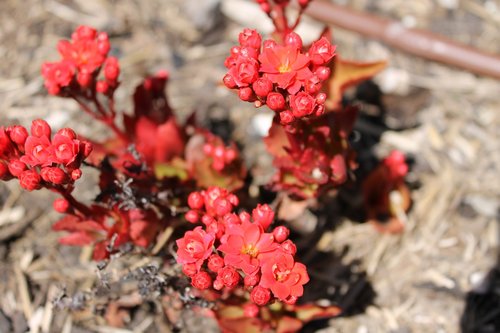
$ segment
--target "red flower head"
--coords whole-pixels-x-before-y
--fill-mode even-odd
[[[262,227],[258,224],[244,222],[243,224],[231,226],[221,240],[222,244],[217,249],[225,254],[224,259],[226,265],[230,265],[243,270],[247,274],[252,274],[256,272],[260,265],[260,259],[267,254],[275,250],[278,246],[274,241],[272,234],[264,233]]]
[[[178,247],[177,254],[177,261],[181,264],[186,264],[195,263],[198,269],[199,270],[204,261],[212,254],[212,248],[214,241],[214,236],[205,232],[200,226],[191,231],[187,231],[183,238],[177,240],[176,242]]]
[[[44,136],[38,137],[33,136],[29,136],[25,142],[25,155],[20,158],[23,162],[31,166],[38,166],[36,165],[46,166],[50,165],[52,162],[54,151],[53,147],[50,142],[48,137]]]
[[[303,296],[303,285],[309,281],[309,277],[307,273],[306,268],[303,264],[295,262],[293,256],[289,254],[281,253],[277,252],[275,255],[267,257],[262,266],[262,276],[259,284],[261,287],[268,288],[273,292],[274,296],[284,301],[290,298]]]
[[[60,88],[63,87],[69,86],[74,76],[75,72],[75,67],[72,61],[63,61],[51,63],[47,62],[42,65],[42,75],[45,79],[45,86],[51,95],[56,95],[60,92]]]
[[[314,42],[309,49],[308,54],[310,58],[312,63],[316,65],[321,65],[325,64],[331,60],[335,55],[336,47],[329,42],[327,38],[323,37],[319,40]]]
[[[290,94],[296,94],[302,85],[301,81],[305,81],[313,75],[308,67],[309,63],[309,58],[303,54],[293,45],[282,46],[280,45],[268,43],[269,46],[264,48],[263,52],[259,56],[259,60],[261,63],[260,71],[264,73],[267,78],[278,85],[279,88],[287,89]]]
[[[52,141],[52,145],[54,149],[54,160],[53,162],[57,163],[61,163],[65,165],[68,165],[77,159],[80,148],[80,141],[75,139],[71,139],[71,138],[59,132],[54,135],[54,137]]]
[[[100,67],[103,63],[105,59],[105,55],[101,54],[98,47],[98,43],[96,40],[88,39],[78,39],[71,42],[66,40],[58,42],[58,51],[63,59],[75,65],[79,71],[90,74]]]

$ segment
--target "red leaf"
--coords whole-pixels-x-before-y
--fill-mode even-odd
[[[168,121],[162,124],[158,127],[157,132],[155,155],[155,162],[162,162],[171,160],[174,156],[182,156],[185,146],[185,141],[183,137],[183,132],[172,116]]]
[[[64,245],[81,246],[92,244],[92,242],[96,239],[90,233],[83,231],[76,231],[78,232],[69,233],[71,234],[59,238],[59,243]]]
[[[387,63],[386,61],[367,62],[360,62],[341,59],[337,54],[331,64],[332,75],[328,81],[328,98],[326,102],[327,109],[333,110],[338,109],[341,105],[342,96],[346,89],[363,81],[370,79],[386,67]]]
[[[267,136],[263,139],[266,145],[268,152],[275,157],[288,156],[287,148],[288,149],[290,148],[290,144],[286,133],[283,127],[279,123],[273,122],[271,127]]]

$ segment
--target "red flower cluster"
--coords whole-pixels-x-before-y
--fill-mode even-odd
[[[192,285],[200,290],[209,289],[217,291],[224,289],[229,290],[240,287],[250,291],[250,298],[256,304],[262,306],[275,299],[292,304],[303,294],[303,286],[309,279],[305,266],[294,259],[296,248],[293,242],[288,239],[289,230],[285,227],[277,227],[271,232],[266,232],[274,218],[274,213],[268,205],[259,205],[253,210],[251,215],[244,211],[237,215],[233,211],[238,204],[238,197],[218,187],[211,187],[204,191],[191,193],[188,198],[188,204],[191,209],[186,215],[186,219],[193,223],[200,221],[203,225],[185,233],[184,237],[178,240],[177,261],[183,265],[183,272],[191,278]]]
[[[116,88],[120,69],[116,58],[107,56],[110,49],[110,45],[107,34],[103,32],[98,33],[95,29],[87,26],[79,26],[72,35],[72,40],[68,41],[64,40],[59,42],[58,47],[59,54],[61,55],[61,60],[57,62],[47,62],[42,65],[42,74],[45,79],[45,85],[50,94],[56,95],[61,93],[62,89],[72,86],[77,90],[84,90],[94,85],[100,93],[108,93],[110,89]],[[104,80],[96,81],[97,76],[100,70],[104,64]]]
[[[231,89],[237,89],[241,100],[254,102],[257,107],[266,104],[269,108],[278,113],[282,124],[290,124],[295,120],[305,117],[322,115],[325,108],[326,94],[320,92],[323,83],[330,75],[328,64],[335,55],[335,47],[324,37],[313,43],[305,54],[300,36],[293,32],[286,35],[283,46],[272,40],[266,40],[261,48],[262,38],[255,30],[245,29],[239,36],[239,46],[231,48],[231,54],[225,62],[228,72],[223,79],[224,84]]]
[[[230,165],[234,162],[239,158],[239,152],[234,144],[226,147],[221,139],[213,135],[206,135],[207,142],[203,145],[203,151],[207,157],[212,158],[212,163],[211,165],[214,170],[220,172],[226,168],[226,166]]]
[[[78,139],[74,131],[68,128],[61,129],[51,138],[51,129],[47,122],[39,119],[32,122],[31,134],[23,127],[18,125],[0,129],[0,179],[6,180],[14,177],[18,178],[22,187],[29,191],[39,189],[44,186],[49,188],[64,185],[71,184],[81,176],[80,166],[82,162],[92,151],[92,146],[89,142]]]

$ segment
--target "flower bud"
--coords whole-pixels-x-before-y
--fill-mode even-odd
[[[71,179],[74,181],[78,180],[81,176],[82,175],[82,171],[80,169],[76,169],[71,172]]]
[[[226,74],[223,78],[223,82],[226,87],[230,89],[233,89],[237,87],[236,83],[234,79],[230,74]]]
[[[230,202],[225,198],[220,197],[216,199],[214,203],[215,208],[217,216],[223,216],[231,212],[233,208]]]
[[[281,124],[286,125],[291,124],[295,119],[294,115],[293,115],[292,111],[288,110],[286,110],[279,113],[280,121]]]
[[[44,167],[40,172],[41,177],[44,181],[59,185],[62,184],[66,183],[68,179],[67,174],[61,169],[57,167]]]
[[[231,289],[237,286],[239,282],[241,277],[240,276],[236,269],[230,266],[225,266],[218,271],[217,278],[221,280],[225,286]]]
[[[81,141],[80,144],[81,145],[80,150],[82,152],[83,158],[84,158],[88,157],[93,150],[93,144],[87,141]]]
[[[27,165],[18,159],[12,159],[11,161],[10,159],[8,166],[9,173],[16,177],[19,177],[20,174],[27,169]]]
[[[189,194],[188,199],[188,204],[191,209],[199,209],[203,208],[204,204],[204,199],[200,192],[193,192]]]
[[[258,204],[258,205],[252,212],[252,217],[254,222],[260,224],[265,231],[269,226],[270,226],[274,219],[275,214],[274,212],[269,205],[266,204],[262,205]]]
[[[109,37],[108,37],[107,33],[103,32],[100,32],[97,37],[98,44],[97,45],[99,53],[105,56],[106,55],[107,55],[110,49]]]
[[[29,191],[32,191],[40,188],[41,177],[40,176],[36,171],[32,170],[24,170],[19,176],[20,186]]]
[[[92,75],[89,73],[83,72],[79,72],[77,76],[77,81],[80,86],[84,88],[86,88],[90,86],[92,79]]]
[[[248,87],[244,87],[240,89],[239,88],[238,94],[239,98],[244,101],[250,101],[254,98],[254,94],[252,89]]]
[[[200,271],[192,277],[192,281],[191,282],[194,287],[198,289],[203,290],[208,289],[212,284],[212,279],[208,273],[204,271]]]
[[[214,254],[208,258],[208,268],[212,271],[216,273],[222,268],[224,267],[224,260],[221,256]]]
[[[251,275],[246,275],[244,279],[244,285],[248,287],[252,287],[258,284],[260,281],[261,276],[260,273],[256,273]]]
[[[244,211],[239,214],[239,217],[242,223],[251,223],[251,218],[249,213]]]
[[[12,141],[20,146],[24,146],[24,144],[26,140],[29,135],[28,132],[23,126],[16,125],[11,127],[7,128],[9,135],[9,136]]]
[[[290,230],[287,228],[283,226],[277,226],[273,231],[273,236],[276,241],[276,242],[281,243],[287,239],[290,233]]]
[[[257,79],[252,85],[252,87],[256,95],[262,98],[263,98],[267,97],[269,93],[273,90],[273,82],[268,79],[264,77]]]
[[[324,81],[328,79],[331,73],[331,71],[328,67],[324,66],[321,66],[317,68],[314,73],[321,81]]]
[[[299,50],[301,50],[303,45],[301,37],[296,33],[295,32],[291,32],[285,36],[285,40],[284,41],[286,46],[292,46]]]
[[[282,243],[281,242],[281,247],[283,251],[293,256],[294,255],[295,255],[297,250],[296,246],[290,239],[286,240]]]
[[[96,87],[96,91],[100,93],[105,94],[107,93],[109,88],[109,84],[105,81],[100,81],[102,80],[98,81],[97,80]]]
[[[187,263],[182,266],[182,270],[185,275],[191,277],[197,273],[198,271],[198,270],[195,263]]]
[[[76,41],[81,40],[91,40],[95,39],[97,32],[95,29],[89,26],[82,25],[77,27],[75,31],[72,35],[72,39]]]
[[[54,210],[60,213],[64,213],[68,212],[69,208],[70,208],[70,204],[66,199],[62,198],[58,198],[53,202],[53,206]]]
[[[241,46],[254,48],[255,49],[260,49],[262,41],[262,38],[259,33],[255,30],[246,28],[239,35],[239,42]]]
[[[42,137],[44,136],[50,139],[51,135],[51,129],[49,125],[46,121],[41,119],[37,119],[32,122],[31,129],[31,134],[36,137]]]
[[[316,96],[316,103],[322,105],[326,102],[327,96],[325,93],[318,93]]]
[[[224,286],[224,284],[222,280],[218,278],[217,277],[213,283],[213,288],[216,290],[221,290]]]
[[[185,215],[186,220],[191,223],[197,223],[199,220],[199,216],[197,212],[193,210],[189,210]]]
[[[267,96],[266,103],[271,110],[275,111],[279,111],[284,109],[285,105],[285,100],[284,96],[280,93],[276,92],[270,92]]]
[[[111,81],[112,82],[116,81],[120,73],[120,69],[118,61],[118,59],[114,57],[108,57],[104,66],[104,74],[107,81]]]
[[[67,138],[71,140],[77,139],[76,138],[76,134],[72,129],[68,128],[64,128],[57,131],[57,135],[58,134]]]
[[[204,215],[203,215],[201,219],[202,223],[206,225],[207,226],[217,222],[212,216],[206,214]]]
[[[254,287],[250,295],[251,300],[256,304],[260,306],[264,306],[265,305],[270,301],[271,297],[271,292],[269,289],[261,287],[262,286],[258,286]]]

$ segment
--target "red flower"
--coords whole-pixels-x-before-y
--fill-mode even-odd
[[[291,45],[285,46],[270,44],[259,56],[259,60],[261,63],[260,71],[266,74],[265,76],[273,82],[277,84],[279,88],[287,89],[290,94],[294,94],[301,88],[302,84],[300,81],[304,81],[313,75],[308,66],[309,62],[309,58],[300,52],[296,47]]]
[[[53,162],[57,163],[61,163],[65,165],[69,165],[71,163],[75,161],[78,155],[80,147],[80,141],[78,140],[72,139],[65,135],[59,133],[59,132],[54,135],[54,137],[52,141],[52,145],[54,149],[54,160]]]
[[[33,136],[29,136],[25,143],[25,155],[20,158],[23,162],[31,166],[38,166],[36,165],[46,166],[50,165],[52,162],[54,150],[50,142],[48,137],[44,136],[38,137]]]
[[[88,39],[78,39],[80,40],[66,41],[60,41],[57,47],[62,59],[75,65],[79,71],[87,73],[92,73],[102,65],[105,59],[105,57],[99,50],[97,41]]]
[[[248,222],[240,225],[231,226],[221,240],[222,244],[217,249],[225,253],[224,260],[226,265],[230,265],[243,270],[244,274],[254,274],[260,265],[260,259],[266,254],[275,250],[278,245],[274,241],[272,234],[264,233],[262,228],[259,224],[249,223]]]
[[[67,61],[60,61],[51,63],[47,62],[42,65],[42,74],[45,78],[45,86],[51,95],[55,95],[59,93],[61,87],[65,87],[69,85],[74,77],[75,71],[75,67],[73,62]]]
[[[234,64],[230,69],[228,73],[229,73],[238,87],[246,87],[250,85],[258,79],[259,75],[259,65],[257,61],[253,58],[239,56],[236,60]]]
[[[261,287],[268,288],[273,292],[274,296],[283,301],[290,298],[303,296],[303,285],[309,281],[309,277],[307,273],[306,268],[303,264],[295,262],[292,255],[278,252],[276,254],[267,258],[263,264],[262,269],[262,276],[259,284]]]
[[[212,253],[212,248],[214,241],[214,236],[205,232],[200,226],[191,231],[187,231],[183,238],[177,240],[176,243],[178,247],[177,254],[177,261],[182,264],[195,263],[199,270],[203,263]]]
[[[259,224],[262,226],[263,230],[268,230],[266,229],[270,226],[274,219],[275,214],[271,207],[269,205],[265,204],[261,205],[262,204],[258,204],[256,208],[252,210],[252,217],[254,222]]]
[[[336,47],[329,42],[327,38],[323,37],[319,40],[314,42],[309,49],[308,54],[310,58],[312,63],[316,65],[321,65],[325,64],[331,60],[335,55]]]

